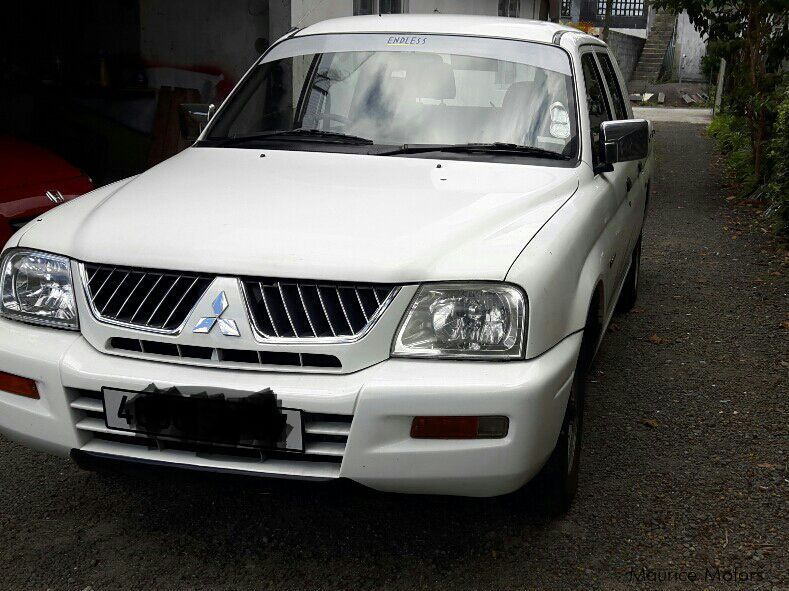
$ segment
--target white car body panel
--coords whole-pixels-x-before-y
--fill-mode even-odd
[[[232,473],[323,480],[345,477],[383,491],[488,496],[515,491],[539,471],[556,445],[592,301],[598,295],[603,338],[645,219],[653,159],[615,164],[613,172],[593,174],[581,54],[608,50],[599,40],[563,26],[517,19],[437,15],[337,18],[291,34],[308,35],[377,32],[487,36],[558,45],[572,57],[581,141],[579,165],[570,167],[297,151],[193,147],[141,175],[97,190],[49,212],[19,231],[5,248],[24,247],[71,257],[73,276],[80,282],[81,262],[217,274],[211,286],[188,316],[183,333],[151,336],[137,329],[106,324],[93,316],[83,286],[75,285],[80,332],[56,330],[0,318],[0,371],[36,380],[41,399],[27,399],[0,390],[0,433],[41,450],[65,456],[77,450],[101,457]],[[136,445],[102,424],[99,398],[102,387],[139,391],[151,385],[161,389],[173,387],[257,392],[270,387],[283,407],[314,414],[352,417],[346,440],[315,448],[327,461],[274,458],[230,458]],[[504,281],[521,287],[528,297],[528,331],[524,358],[506,362],[391,359],[391,341],[420,283],[451,281]],[[268,341],[252,329],[238,279],[244,276],[397,284],[401,287],[370,331],[358,341],[321,343],[304,339],[287,344]],[[227,294],[227,317],[237,322],[239,333],[231,346],[263,352],[319,353],[337,356],[342,368],[253,367],[213,360],[166,358],[111,348],[111,338],[154,339],[181,347],[228,347],[228,338],[220,333],[196,334],[190,329],[211,310],[211,300],[220,292]],[[410,438],[411,419],[417,415],[508,416],[510,429],[503,439],[423,440]]]
[[[241,275],[265,275],[277,277],[398,283],[468,278],[502,280],[510,264],[538,229],[577,189],[576,169],[473,162],[445,161],[437,169],[437,160],[307,152],[265,151],[245,149],[190,148],[100,198],[94,195],[33,225],[22,237],[20,246],[56,252],[84,262]]]

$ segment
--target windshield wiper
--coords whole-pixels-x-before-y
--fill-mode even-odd
[[[222,146],[233,146],[249,142],[275,140],[290,141],[315,141],[331,143],[358,145],[371,145],[375,142],[367,138],[336,132],[315,129],[297,128],[298,129],[270,131],[241,136],[220,139],[219,141]]]
[[[385,156],[405,154],[414,154],[434,152],[457,153],[472,153],[477,152],[510,155],[519,155],[560,160],[570,160],[569,156],[541,148],[502,142],[495,142],[491,143],[443,144],[435,145],[404,145],[400,148],[377,154]]]

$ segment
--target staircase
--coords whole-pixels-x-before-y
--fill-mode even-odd
[[[665,55],[672,38],[677,18],[675,14],[664,12],[658,12],[654,18],[651,29],[630,82],[655,83],[659,77]]]

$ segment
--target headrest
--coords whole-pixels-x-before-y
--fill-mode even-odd
[[[545,71],[538,68],[535,72],[534,80],[528,81],[522,81],[511,84],[506,93],[502,104],[502,108],[507,109],[512,108],[515,102],[522,103],[527,101],[529,95],[545,85],[547,78]]]
[[[454,72],[452,66],[444,62],[441,56],[435,54],[421,53],[401,53],[392,64],[391,75],[395,77],[404,75],[406,83],[409,87],[412,94],[418,97],[436,100],[454,99],[456,95],[456,86]]]

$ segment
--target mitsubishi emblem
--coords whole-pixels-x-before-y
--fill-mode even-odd
[[[222,318],[222,316],[229,306],[225,292],[221,291],[213,302],[212,307],[214,315],[200,318],[197,324],[193,330],[193,333],[202,334],[207,334],[211,332],[215,325],[218,325],[221,332],[224,336],[240,337],[240,332],[235,320]]]

